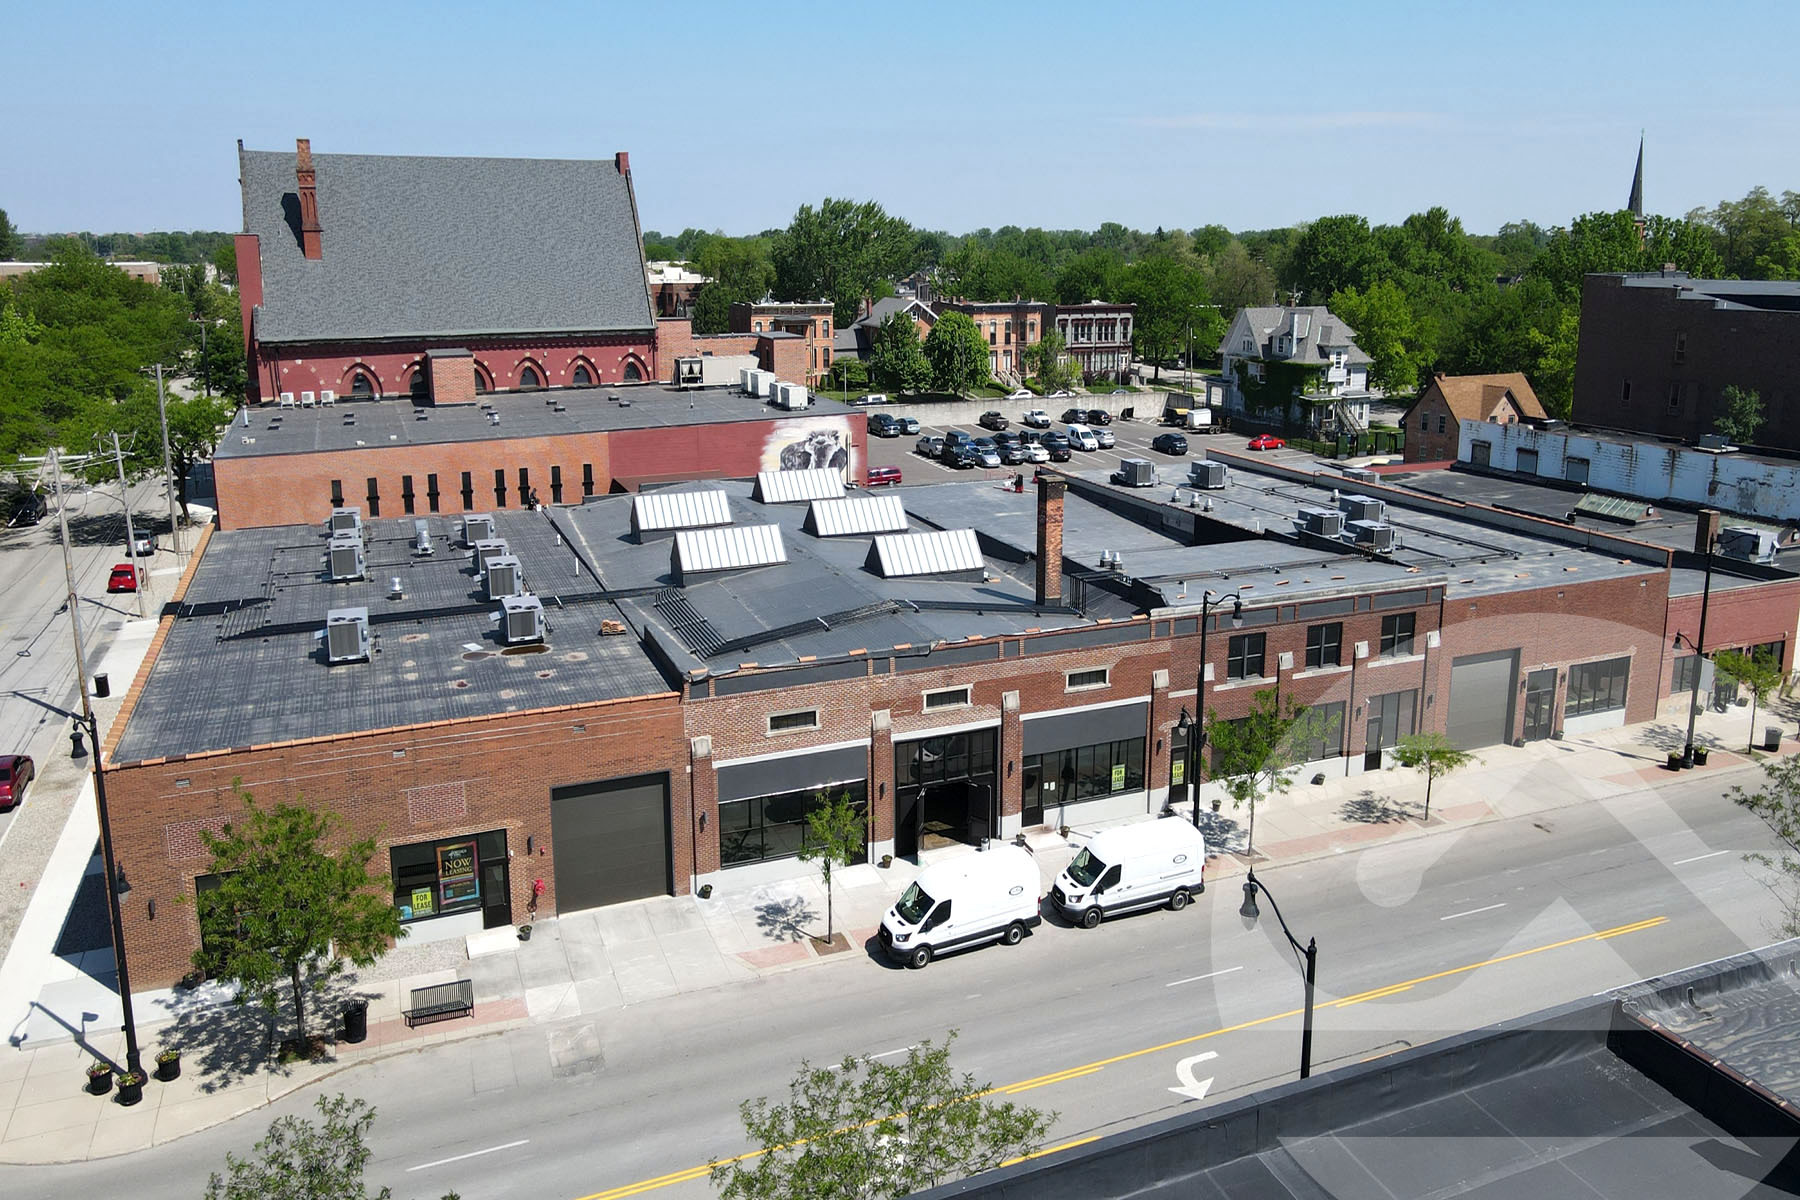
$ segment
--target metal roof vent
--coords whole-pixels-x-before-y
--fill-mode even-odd
[[[464,545],[471,548],[479,541],[494,538],[494,517],[490,514],[471,514],[462,518],[462,540]]]
[[[874,539],[865,565],[885,578],[924,576],[978,579],[986,575],[986,566],[975,531],[971,529],[953,529],[918,533],[877,535]]]
[[[519,595],[501,598],[502,612],[493,618],[499,623],[501,638],[508,646],[546,641],[547,625],[541,601],[537,596]]]
[[[752,497],[765,504],[802,503],[820,499],[844,498],[846,491],[842,466],[828,466],[820,468],[805,467],[758,473]],[[784,459],[792,451],[803,461],[825,455],[828,461],[835,461],[835,456],[827,453],[826,445],[812,446],[806,442],[789,447],[783,452]]]
[[[338,534],[329,541],[325,562],[328,578],[334,582],[361,580],[365,574],[365,563],[364,548],[360,538],[352,534]]]
[[[1777,534],[1771,530],[1748,526],[1726,527],[1720,534],[1720,552],[1727,557],[1740,560],[1766,564],[1774,562],[1778,539]]]
[[[525,592],[521,562],[516,556],[500,555],[489,560],[485,574],[485,587],[487,599],[494,600],[519,595]]]
[[[431,556],[434,552],[430,535],[429,522],[423,518],[414,520],[414,529],[415,537],[414,552],[421,556]]]
[[[356,507],[334,507],[326,525],[326,530],[333,535],[351,533],[360,536],[362,529],[360,509]]]
[[[366,607],[328,610],[325,629],[314,637],[325,643],[327,665],[368,660],[370,647],[368,612]]]

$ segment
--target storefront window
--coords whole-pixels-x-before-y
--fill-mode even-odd
[[[506,858],[506,842],[504,830],[391,847],[390,856],[395,905],[403,923],[478,910],[482,904],[480,867],[483,862]]]
[[[1625,708],[1630,662],[1629,658],[1618,658],[1593,663],[1577,664],[1570,668],[1565,715],[1571,717]]]
[[[720,862],[724,867],[797,856],[808,840],[807,813],[846,793],[857,810],[867,816],[867,781],[856,781],[723,803],[719,806]],[[866,851],[854,861],[866,861]]]
[[[1020,769],[1029,777],[1057,783],[1056,800],[1066,803],[1143,789],[1145,739],[1140,737],[1051,752],[1023,756]]]

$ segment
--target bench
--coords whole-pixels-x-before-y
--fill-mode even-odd
[[[474,1003],[473,982],[469,980],[458,980],[410,990],[410,1007],[402,1014],[408,1027],[452,1017],[472,1016]]]

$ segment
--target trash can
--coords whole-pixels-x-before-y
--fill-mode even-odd
[[[93,693],[95,697],[103,699],[110,697],[110,683],[108,673],[98,673],[93,678]]]
[[[354,1000],[344,1007],[344,1037],[346,1042],[354,1044],[364,1042],[367,1036],[367,1014],[368,1002],[364,1000]]]
[[[1763,750],[1770,752],[1779,751],[1781,738],[1781,728],[1776,726],[1765,727]]]

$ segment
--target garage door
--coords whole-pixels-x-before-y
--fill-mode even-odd
[[[552,835],[558,910],[564,913],[672,892],[669,817],[668,775],[658,774],[554,788],[551,795]]]
[[[1458,748],[1468,750],[1507,742],[1510,738],[1518,650],[1456,658],[1452,664],[1450,703],[1446,734]]]

